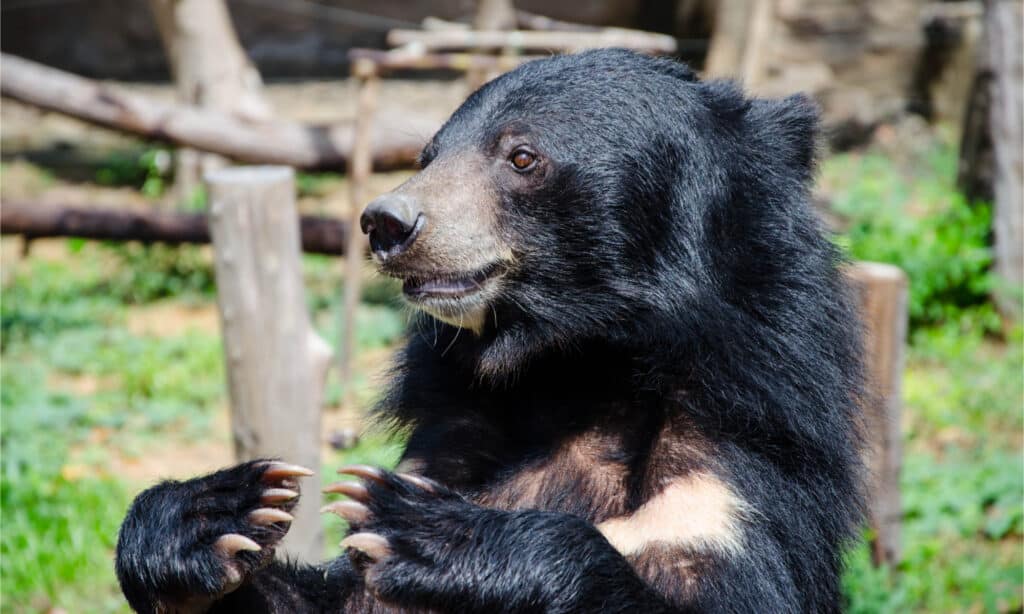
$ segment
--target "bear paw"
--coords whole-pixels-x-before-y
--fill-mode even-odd
[[[246,463],[202,477],[182,482],[164,482],[142,493],[132,505],[119,536],[117,556],[118,577],[129,602],[139,611],[210,602],[234,590],[272,560],[274,549],[286,534],[293,519],[291,513],[301,495],[297,479],[314,474],[310,469],[277,461],[260,460]]]

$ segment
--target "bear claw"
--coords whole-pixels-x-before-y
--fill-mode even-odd
[[[369,500],[368,488],[357,482],[337,482],[329,485],[322,490],[326,493],[341,494],[347,496],[351,499],[365,503]]]
[[[295,491],[290,489],[280,488],[271,488],[264,491],[261,496],[260,503],[265,505],[286,502],[296,498],[300,495]]]
[[[375,562],[387,557],[391,552],[390,545],[387,539],[374,533],[360,532],[348,536],[339,543],[344,548],[354,549],[363,553]]]
[[[381,484],[386,482],[385,474],[382,470],[368,465],[348,465],[338,469],[337,473],[351,475]]]
[[[258,552],[263,549],[256,542],[249,538],[239,534],[229,533],[219,537],[214,544],[214,549],[227,558],[230,558],[240,551],[247,551]]]
[[[243,579],[243,574],[238,569],[231,565],[226,566],[225,579],[226,588],[229,587],[234,587],[240,584]]]
[[[271,461],[266,464],[266,468],[262,476],[265,481],[275,481],[297,477],[309,477],[314,475],[313,471],[305,467],[300,466],[279,461]]]
[[[341,501],[327,504],[320,509],[321,513],[333,513],[344,519],[350,523],[364,523],[369,518],[370,514],[369,509],[360,503],[353,501]]]
[[[248,518],[250,523],[260,526],[264,526],[280,522],[291,523],[295,518],[290,514],[282,510],[275,508],[259,508],[249,513]]]
[[[404,473],[397,473],[396,476],[403,480],[429,492],[435,492],[434,484],[429,480],[412,474]]]

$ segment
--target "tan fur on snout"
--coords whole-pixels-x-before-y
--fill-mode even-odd
[[[384,272],[404,277],[433,278],[471,274],[495,263],[511,262],[511,250],[501,236],[498,226],[499,196],[492,182],[487,162],[482,155],[473,151],[440,156],[426,168],[394,191],[414,199],[426,220],[420,234],[407,251],[383,265]],[[430,301],[420,306],[428,313],[453,325],[477,331],[481,329],[487,314],[486,303],[488,297],[483,296],[477,301],[466,301],[475,307],[468,311],[446,312],[443,306]]]
[[[474,271],[498,259],[508,258],[508,250],[499,240],[497,224],[498,195],[492,184],[485,161],[481,155],[464,153],[439,158],[396,190],[416,200],[426,218],[424,229],[409,253],[411,269],[450,271]]]
[[[729,486],[710,473],[698,472],[674,480],[661,492],[629,515],[613,518],[598,525],[598,529],[619,552],[626,556],[639,553],[649,546],[670,547],[682,546],[725,552],[738,552],[742,546],[741,520],[750,510],[749,505],[733,493]]]

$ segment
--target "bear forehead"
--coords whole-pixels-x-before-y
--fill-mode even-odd
[[[637,129],[659,125],[655,117],[663,121],[682,117],[689,109],[704,109],[695,75],[684,65],[674,61],[645,56],[621,50],[599,50],[532,61],[491,81],[469,97],[435,136],[435,148],[468,140],[494,140],[513,123],[522,132],[531,131],[536,134],[557,133],[560,138],[592,137],[611,132],[618,134],[627,126]]]

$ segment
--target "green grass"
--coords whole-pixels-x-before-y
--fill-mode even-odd
[[[1,537],[3,610],[8,611],[46,611],[54,605],[61,605],[69,611],[101,612],[126,610],[114,579],[112,565],[116,533],[130,497],[123,484],[111,479],[66,479],[57,474],[24,472],[14,480],[6,477],[0,492],[4,529]]]
[[[904,382],[905,445],[901,487],[903,502],[903,559],[896,569],[872,569],[866,547],[857,547],[848,557],[849,569],[843,582],[852,612],[1006,612],[1021,608],[1023,571],[1021,551],[1024,528],[1024,463],[1021,456],[1022,408],[1024,404],[1021,377],[1024,367],[1019,328],[1005,346],[996,345],[976,335],[958,335],[955,339],[939,338],[932,329],[916,338]]]
[[[146,485],[118,472],[118,462],[140,458],[161,447],[175,451],[198,441],[227,446],[222,415],[226,402],[220,341],[211,331],[185,330],[171,335],[147,336],[133,332],[128,321],[133,311],[155,305],[211,305],[215,297],[209,250],[68,242],[70,256],[53,259],[34,257],[5,268],[0,323],[2,327],[0,509],[1,611],[39,613],[58,606],[72,612],[125,611],[113,574],[112,551],[118,526],[132,496]],[[864,543],[851,548],[843,584],[850,613],[1011,612],[1022,608],[1024,524],[1024,468],[1022,464],[1024,337],[1020,328],[1005,331],[988,301],[990,255],[985,244],[988,207],[964,203],[951,188],[952,152],[940,141],[926,154],[897,163],[873,153],[838,156],[824,164],[823,181],[833,194],[844,231],[838,240],[856,258],[894,262],[910,272],[913,326],[904,384],[903,559],[895,569],[873,567]],[[376,278],[364,286],[357,341],[361,352],[379,361],[399,338],[407,316],[395,303],[395,283]],[[336,259],[306,257],[307,294],[315,325],[329,341],[336,337],[340,291]],[[400,456],[401,442],[371,430],[354,449],[333,453],[323,464],[325,480],[343,463],[361,462],[392,467]],[[376,389],[367,371],[357,373],[355,398],[365,405]],[[327,518],[327,555],[336,555],[344,524]],[[324,189],[319,177],[302,178],[306,193]],[[342,397],[336,383],[329,382],[328,401]],[[145,181],[148,174],[110,181]]]
[[[113,577],[112,558],[117,529],[131,496],[132,486],[105,473],[111,455],[126,453],[164,436],[168,428],[200,430],[209,420],[223,389],[219,342],[216,338],[192,333],[170,338],[139,338],[124,328],[126,308],[138,299],[138,294],[118,292],[117,275],[139,275],[99,246],[71,246],[75,256],[67,261],[30,260],[19,264],[3,288],[2,319],[4,338],[2,376],[2,494],[3,530],[1,534],[3,610],[8,611],[43,611],[55,605],[71,611],[113,611],[124,608]],[[70,392],[53,380],[110,382],[87,395]],[[84,473],[71,461],[74,450],[97,468]],[[101,445],[89,442],[91,434],[108,433]]]
[[[145,486],[117,474],[115,461],[127,462],[146,456],[155,448],[219,438],[226,448],[226,433],[214,433],[219,412],[227,405],[220,339],[211,332],[193,329],[166,336],[138,335],[127,326],[131,310],[160,304],[213,305],[213,282],[208,253],[192,248],[116,246],[68,241],[68,256],[56,259],[30,258],[6,270],[0,312],[3,334],[0,403],[2,410],[0,489],[3,529],[0,534],[2,612],[45,611],[55,606],[76,612],[125,611],[113,573],[112,557],[117,530],[132,496]],[[311,308],[323,334],[333,340],[337,297],[336,262],[311,257],[306,263]],[[358,311],[360,350],[386,348],[400,337],[405,317],[382,298]],[[337,453],[331,460],[332,469],[349,461],[391,466],[396,462],[402,445],[372,432],[353,449]],[[328,525],[334,555],[343,527]],[[368,286],[380,296],[379,281]]]

